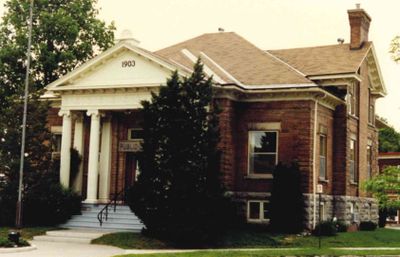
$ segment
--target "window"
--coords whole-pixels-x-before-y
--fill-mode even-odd
[[[372,161],[372,149],[371,145],[367,145],[367,179],[370,179],[372,175],[371,165]]]
[[[375,123],[375,111],[374,102],[371,92],[370,88],[369,90],[369,100],[368,98],[369,104],[368,117],[368,121],[370,125],[371,124],[374,125]]]
[[[358,163],[357,152],[357,141],[353,139],[351,139],[350,142],[350,176],[351,182],[357,182],[358,174],[358,168],[357,161]]]
[[[248,221],[253,222],[258,222],[267,221],[269,217],[268,204],[268,202],[266,201],[248,201],[247,212]]]
[[[319,148],[319,178],[322,180],[326,180],[327,176],[327,139],[326,135],[322,134],[320,134],[320,138],[319,143],[320,141]]]
[[[348,93],[348,113],[355,116],[358,116],[358,92],[359,84],[357,81],[357,83],[350,85],[349,84]]]
[[[277,162],[277,148],[278,132],[274,131],[249,131],[249,174],[271,174]]]
[[[54,133],[52,136],[52,142],[51,146],[52,150],[52,158],[53,160],[61,158],[60,157],[61,150],[62,134],[60,133]]]
[[[139,128],[130,128],[132,129],[128,129],[128,140],[139,140],[143,139],[143,129]]]

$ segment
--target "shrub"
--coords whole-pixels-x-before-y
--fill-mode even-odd
[[[304,211],[305,213],[303,195],[301,189],[301,176],[298,164],[294,163],[290,165],[284,165],[279,163],[274,172],[273,183],[273,187],[271,195],[270,212],[270,228],[273,232],[284,233],[300,233],[304,228]]]
[[[322,236],[334,236],[337,234],[337,230],[335,222],[329,221],[325,221],[316,225],[315,229],[312,232],[313,235],[317,236],[321,235]]]
[[[56,225],[64,222],[74,214],[78,214],[80,212],[81,202],[81,197],[75,193],[70,189],[65,189],[58,183],[47,186],[43,185],[38,188],[33,189],[30,193],[25,196],[23,205],[24,219],[24,225]]]
[[[342,221],[337,221],[335,222],[334,223],[334,224],[336,228],[337,232],[347,232],[348,226],[347,224]]]
[[[359,226],[359,230],[364,231],[372,231],[376,229],[377,228],[377,224],[375,222],[369,221],[364,221],[362,222],[361,222]]]
[[[0,237],[0,248],[7,248],[14,247],[14,243],[8,240],[8,238],[6,238]],[[19,247],[29,246],[30,244],[25,240],[21,238],[20,237],[18,244]]]

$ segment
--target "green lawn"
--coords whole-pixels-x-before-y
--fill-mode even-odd
[[[349,251],[328,249],[312,249],[290,250],[283,250],[275,249],[271,250],[251,251],[200,251],[188,253],[178,253],[156,254],[140,254],[120,255],[114,257],[229,257],[255,257],[278,256],[308,256],[306,257],[315,256],[327,255],[331,256],[356,255],[361,256],[374,255],[379,256],[383,255],[387,256],[388,255],[399,256],[400,250],[395,250],[391,251],[387,250],[371,251]]]
[[[8,238],[8,235],[9,231],[20,231],[21,234],[23,239],[29,240],[33,238],[33,236],[45,234],[46,231],[57,229],[58,228],[50,227],[29,227],[18,230],[14,228],[6,227],[0,227],[0,238]]]
[[[318,246],[318,238],[313,236],[279,235],[272,235],[264,231],[238,230],[236,231],[231,231],[220,244],[218,248],[314,248]],[[322,237],[322,248],[345,247],[400,247],[400,230],[382,229],[378,229],[375,231],[362,231],[356,232],[340,233],[336,236],[332,237]],[[140,234],[129,233],[125,232],[106,235],[93,241],[94,244],[100,244],[111,245],[126,249],[169,249],[173,247],[167,243],[146,237]]]

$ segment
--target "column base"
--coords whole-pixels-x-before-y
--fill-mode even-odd
[[[106,204],[107,204],[111,201],[108,199],[99,199],[97,203]]]
[[[88,204],[96,204],[100,203],[99,199],[87,199],[85,200],[81,203]]]

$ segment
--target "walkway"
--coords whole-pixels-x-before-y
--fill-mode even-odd
[[[77,243],[44,242],[38,241],[32,241],[31,244],[35,245],[38,249],[31,251],[27,252],[13,253],[9,253],[1,254],[1,257],[108,257],[125,253],[125,250],[116,247],[100,245],[96,245]]]

